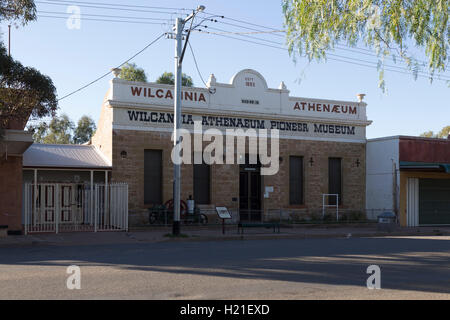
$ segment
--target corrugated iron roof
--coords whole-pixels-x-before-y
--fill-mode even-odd
[[[399,148],[399,161],[416,162],[439,163],[443,163],[447,164],[450,163],[450,140],[446,139],[427,138],[417,137],[400,137]]]
[[[50,168],[75,168],[98,169],[104,169],[111,168],[111,165],[107,159],[95,146],[89,145],[69,145],[43,144],[33,143],[23,155],[23,167],[35,167],[39,168],[43,167]]]

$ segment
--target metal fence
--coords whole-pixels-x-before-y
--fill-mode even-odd
[[[376,222],[378,215],[384,212],[393,210],[382,209],[364,210],[339,209],[338,214],[335,206],[324,208],[319,208],[299,209],[281,208],[261,210],[246,210],[234,208],[227,208],[232,218],[225,221],[226,224],[237,224],[240,222],[276,222],[288,224],[323,224],[346,223],[367,223]],[[146,217],[144,219],[145,223],[154,226],[171,226],[173,222],[173,211],[163,210],[157,214],[151,209],[145,213]],[[218,217],[215,208],[201,208],[198,213],[206,215],[208,219],[207,225],[211,226],[223,223]],[[184,225],[204,225],[199,221],[194,221],[182,217],[181,222]]]
[[[210,226],[222,224],[222,220],[218,217],[216,209],[211,207],[205,208],[196,208],[195,213],[193,214],[182,214],[180,218],[181,225],[196,225],[203,226],[208,225]],[[163,206],[155,206],[144,213],[144,220],[146,224],[154,226],[171,226],[173,222],[173,210],[168,210],[161,208]],[[237,224],[242,221],[249,222],[262,222],[264,219],[264,210],[245,210],[233,208],[227,208],[231,216],[231,219],[226,219],[225,224]],[[198,215],[202,215],[206,216],[206,224]]]
[[[363,223],[376,222],[379,214],[393,210],[381,209],[361,210],[339,209],[339,216],[337,216],[336,208],[332,207],[331,208],[319,209],[320,208],[312,209],[305,209],[301,210],[280,208],[278,209],[268,209],[264,214],[264,221],[292,224],[341,223]]]
[[[79,231],[115,231],[128,230],[128,185],[123,183],[101,184],[94,184],[91,188],[91,184],[51,183],[25,183],[23,198],[23,219],[25,234],[32,233],[53,233]]]

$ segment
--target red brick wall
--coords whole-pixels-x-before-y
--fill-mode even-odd
[[[11,155],[6,161],[4,158],[0,159],[0,225],[7,225],[9,226],[8,230],[21,230],[22,228],[21,214],[22,202],[22,157],[11,157]]]

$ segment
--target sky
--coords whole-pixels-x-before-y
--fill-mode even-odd
[[[38,12],[38,19],[24,27],[11,27],[11,56],[25,65],[35,67],[53,80],[60,98],[94,80],[128,59],[164,32],[169,32],[174,18],[186,16],[189,12],[184,10],[148,8],[148,7],[195,8],[202,3],[206,8],[205,13],[224,15],[217,22],[205,21],[206,26],[230,32],[251,32],[256,31],[229,25],[233,24],[259,30],[269,31],[261,25],[279,30],[283,29],[283,17],[281,1],[232,0],[222,1],[145,1],[134,0],[125,2],[116,0],[80,0],[81,20],[80,29],[69,29],[66,24],[66,9],[77,1],[47,1],[35,1]],[[414,79],[412,75],[385,71],[387,93],[378,88],[378,70],[359,65],[362,60],[376,62],[376,58],[359,49],[351,51],[339,49],[330,53],[342,56],[353,64],[328,59],[325,63],[310,62],[299,56],[295,63],[287,50],[249,43],[253,41],[284,48],[284,38],[281,33],[253,34],[247,36],[263,39],[259,40],[233,35],[247,41],[241,41],[217,35],[193,32],[190,39],[201,74],[206,82],[212,72],[218,81],[227,83],[236,72],[247,68],[254,69],[264,75],[269,87],[277,88],[283,80],[292,96],[352,101],[356,101],[356,94],[364,92],[368,119],[374,121],[367,129],[367,139],[395,135],[418,135],[429,130],[437,132],[450,123],[450,89],[446,81],[435,80],[431,83],[427,78]],[[75,123],[82,115],[89,115],[97,122],[100,114],[101,104],[113,76],[109,75],[92,85],[60,101],[58,114],[66,113]],[[165,71],[174,72],[174,41],[163,37],[131,61],[145,70],[149,81],[153,81]],[[183,72],[192,76],[195,86],[204,87],[196,68],[191,53],[188,48],[183,63]],[[4,43],[8,43],[8,22],[1,22],[0,26]],[[101,3],[110,5],[117,4],[114,10],[95,7]],[[141,22],[137,23],[87,20],[89,19],[115,20]],[[245,24],[240,21],[256,24],[261,26]],[[222,31],[207,29],[214,33]],[[448,70],[445,77],[450,78]]]

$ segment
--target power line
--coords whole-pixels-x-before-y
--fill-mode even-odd
[[[100,17],[113,18],[135,19],[146,20],[153,20],[166,21],[170,21],[170,19],[166,18],[145,17],[127,16],[106,15],[93,14],[89,14],[83,13],[81,18],[84,16]],[[56,14],[70,16],[71,14],[72,13],[60,12],[50,11],[46,11],[38,10],[37,13],[52,14]]]
[[[229,34],[261,41],[265,41],[271,43],[279,45],[283,45],[283,44],[273,41],[250,36],[249,34],[254,34],[247,32],[230,32],[225,30],[209,27],[209,29],[222,31],[222,33],[213,32],[209,32],[202,30],[193,30],[198,31],[245,42],[287,51],[287,48],[267,44],[259,42],[235,37],[228,35]],[[376,69],[375,62],[344,56],[332,54],[327,54],[330,56],[330,60]],[[101,76],[78,89],[57,100],[60,101],[86,88],[109,75],[111,71],[109,71]],[[164,33],[158,37],[134,55],[118,66],[119,68],[130,61],[164,36]],[[191,44],[188,42],[199,77],[205,86],[207,86],[201,73]],[[399,66],[384,65],[384,69],[387,71],[411,75],[411,72],[407,72],[390,69],[393,68],[398,68],[402,70],[406,70]],[[89,16],[110,17],[132,19],[150,19],[152,18],[138,17],[125,17],[117,16],[95,15],[86,15]],[[86,20],[137,23],[146,23],[146,22],[114,20],[92,19],[83,18]],[[265,33],[273,35],[279,35],[275,33],[283,31],[272,28],[261,26],[267,29],[272,29],[272,31],[265,32],[260,30],[256,32],[261,33]],[[417,72],[417,77],[423,77],[430,78],[430,76]],[[450,80],[446,78],[442,79],[440,75],[434,75],[439,80],[447,81]],[[238,26],[245,29],[258,30],[257,29],[240,26]],[[47,16],[50,18],[66,18],[64,17],[57,17]],[[164,24],[162,23],[155,23],[147,22],[147,24]],[[256,26],[260,26],[260,25],[249,23],[248,24]],[[236,21],[242,21],[235,19],[229,19]],[[159,20],[168,20],[155,18]],[[344,50],[344,48],[340,48],[339,49]],[[363,54],[359,52],[354,53]],[[348,51],[352,50],[346,49]]]
[[[235,27],[236,27],[248,30],[257,31],[262,31],[259,29],[257,29],[249,27],[242,26],[231,23],[226,22],[219,20],[218,21],[219,23],[232,26]],[[277,34],[273,34],[280,37],[284,37],[284,36]],[[279,30],[279,29],[275,29],[271,31],[278,30]]]
[[[206,31],[202,30],[202,32],[219,35],[222,34],[226,34],[237,35],[239,36],[266,42],[271,43],[278,45],[282,45],[284,44],[274,41],[265,39],[252,36],[245,34],[236,33],[232,32],[228,32],[225,30],[213,27],[207,27],[207,29],[222,31],[219,33]]]
[[[221,17],[228,20],[237,22],[270,30],[271,31],[261,31],[261,30],[244,26],[215,20],[217,22],[248,30],[252,30],[252,32],[235,32],[216,29],[226,33],[240,35],[244,36],[246,34],[270,33],[275,36],[284,37],[284,36],[276,33],[281,32],[285,32],[284,30],[280,30],[275,28],[253,23],[247,21],[216,15],[211,14],[213,13],[203,13],[209,15],[207,18],[216,17]],[[373,54],[373,51],[368,49],[346,45],[337,45],[336,48],[346,51],[364,55],[371,56],[379,58],[377,55]],[[158,7],[143,6],[127,5],[122,5],[107,3],[100,3],[100,5],[108,5],[122,7],[154,8],[168,9],[183,10],[192,10],[190,9],[180,8]],[[69,3],[92,4],[92,2],[74,1],[65,1],[61,0],[57,2]],[[85,19],[84,20],[100,21],[111,22],[122,22],[137,23],[132,21],[121,21]],[[269,40],[258,38],[253,38],[260,41],[261,41],[282,45],[282,44]],[[425,66],[427,62],[415,59],[418,62]],[[396,59],[391,56],[386,57],[396,62]],[[126,18],[145,19],[140,17],[128,17]],[[357,50],[365,51],[366,53],[355,51]],[[403,68],[398,66],[391,66],[397,68]],[[49,15],[45,17],[51,18]],[[166,20],[161,18],[160,18],[160,20]],[[213,31],[209,33],[214,34]],[[117,8],[110,8],[113,9],[119,9]],[[148,24],[154,24],[153,22]]]
[[[278,29],[261,25],[242,20],[231,18],[224,16],[224,20],[225,19],[233,21],[238,22],[245,24],[254,26],[259,27],[266,29],[273,30],[280,30]],[[203,12],[206,14],[214,15],[216,14],[210,13]]]
[[[243,32],[239,32],[227,31],[223,30],[222,32],[209,32],[207,33],[214,34],[229,34],[240,35],[259,34],[266,34],[275,33],[284,32],[284,30],[264,31],[257,31]],[[208,29],[216,30],[220,31],[221,29],[214,28],[212,27],[208,27]]]
[[[346,47],[350,49],[359,50],[367,52],[366,54],[369,53],[374,56],[377,57],[377,55],[373,54],[373,50],[368,49],[355,46],[339,44],[335,46],[338,47]],[[257,32],[265,33],[267,33],[258,29],[248,27],[235,24],[229,23],[222,21],[219,20],[218,22],[224,24],[240,28]],[[421,60],[417,59],[413,59],[416,61],[425,65],[428,62]],[[272,35],[284,38],[285,36],[274,32]],[[277,31],[278,29],[267,27],[261,26],[268,29],[269,29],[273,31]],[[392,56],[388,56],[389,59],[395,60]],[[235,21],[237,20],[233,19],[231,19]],[[284,33],[287,31],[283,31]],[[361,54],[363,54],[362,51]],[[250,24],[253,25],[255,24]]]
[[[253,34],[262,33],[266,34],[269,33],[282,32],[286,32],[283,30],[279,30],[265,31],[244,33],[236,32],[228,32],[225,30],[212,27],[208,27],[208,29],[222,31],[222,35],[223,34],[228,34],[244,36],[257,40],[271,43],[283,46],[285,44],[274,41],[261,38],[259,38],[251,36],[246,36],[248,34]],[[347,46],[336,46],[336,48],[340,50],[347,51],[355,53],[374,57],[379,58],[376,54],[364,52],[359,52],[346,47]],[[211,34],[221,34],[221,33],[216,33],[214,32],[202,31]],[[394,67],[398,67],[400,66],[392,66]],[[326,54],[329,55],[333,55],[331,54]]]
[[[281,30],[278,28],[270,27],[258,24],[257,24],[242,20],[230,18],[225,16],[222,17],[227,20],[234,21],[240,23],[258,27],[273,31],[272,36],[285,37],[282,35],[275,31]],[[271,33],[269,32],[265,32],[258,29],[232,23],[222,21],[218,20],[217,22],[228,25],[240,28],[262,33]],[[373,54],[373,50],[356,46],[339,44],[335,46],[345,49],[341,47],[346,47],[350,49],[359,50],[367,52],[371,54],[376,57],[379,57],[375,54]],[[413,61],[423,65],[424,66],[428,64],[428,62],[423,60],[417,59],[413,59]],[[386,57],[396,62],[396,59],[391,56]],[[212,13],[203,13],[206,14],[212,15]],[[400,56],[398,60],[403,60]],[[446,67],[445,70],[449,70]],[[363,52],[359,54],[364,54]]]
[[[224,34],[232,34],[239,35],[256,34],[270,34],[284,32],[283,30],[276,30],[274,31],[263,31],[245,32],[221,32]]]
[[[110,7],[106,6],[92,5],[78,4],[79,7],[93,8],[96,9],[117,10],[121,11],[140,12],[154,13],[167,14],[177,14],[180,12],[174,12],[150,10],[136,9],[126,8],[122,8]],[[67,3],[59,3],[44,1],[35,1],[35,3],[46,4],[52,5],[67,6]]]
[[[127,5],[110,3],[100,2],[102,3],[96,2],[76,1],[75,0],[71,1],[65,0],[48,0],[48,2],[53,2],[53,4],[58,3],[62,3],[77,4],[75,3],[81,4],[109,6],[122,7],[146,8],[149,9],[159,9],[174,10],[187,11],[191,11],[194,9],[184,8],[167,7],[155,6],[147,6],[137,5],[125,4]],[[39,3],[41,1],[35,1]]]
[[[242,20],[217,15],[210,13],[202,13],[209,16],[206,18],[217,17],[221,17],[225,19],[243,24],[254,26],[266,29],[271,31],[262,31],[258,29],[226,22],[222,21],[215,21],[217,22],[232,26],[249,30],[251,30],[254,32],[238,32],[222,31],[232,34],[242,35],[247,34],[267,33],[271,33],[275,36],[284,37],[284,36],[276,33],[281,32],[285,32],[284,30],[280,30],[275,28],[262,25]],[[55,2],[69,3],[88,4],[92,4],[101,5],[101,8],[106,8],[103,6],[127,7],[146,8],[169,9],[187,11],[192,9],[181,8],[165,7],[146,6],[130,5],[125,5],[106,3],[98,3],[78,1],[66,1],[60,0]],[[378,58],[378,56],[374,54],[372,50],[367,49],[353,46],[345,45],[337,45],[336,47],[342,50],[352,52],[359,54],[369,55]],[[279,45],[283,45],[269,40],[259,38],[258,40],[267,42],[271,42]],[[415,61],[420,63],[424,66],[427,62],[415,59]],[[396,59],[391,56],[386,57],[396,62]],[[52,2],[44,2],[42,3],[55,4],[59,4]],[[120,21],[103,20],[109,22],[118,22]],[[355,50],[367,51],[368,53],[359,52]],[[116,9],[120,10],[120,8],[107,8],[112,10]],[[133,18],[139,19],[143,19],[145,18],[135,17]],[[95,21],[102,21],[102,20],[98,20],[88,19]],[[129,21],[123,21],[125,22],[136,23]],[[397,66],[392,66],[397,68]],[[138,10],[139,12],[142,10]],[[344,48],[346,47],[350,49]]]
[[[237,33],[217,28],[209,27],[209,29],[214,30],[222,31],[223,34],[212,32],[200,30],[194,30],[199,31],[206,33],[218,35],[232,34],[248,38],[275,44],[279,46],[284,44],[281,43],[265,39],[255,37],[245,34]],[[132,23],[137,24],[153,24],[168,25],[165,23],[148,22],[117,20],[97,19],[83,18],[83,20],[106,22]],[[374,64],[378,64],[375,62],[340,55],[331,53],[328,53],[327,56],[345,59],[348,59],[365,63]],[[407,71],[409,75],[411,71],[404,67],[400,66],[394,66],[386,64],[383,64],[387,71],[386,67],[398,69],[403,71]],[[353,50],[345,48],[338,48],[341,50],[353,52],[359,54],[364,54],[369,56],[378,57],[372,54],[357,52]],[[446,75],[437,74],[438,75],[433,76],[440,80],[447,80]],[[431,77],[430,75],[422,71],[416,71],[417,75],[420,75],[426,77]],[[65,17],[61,17],[40,15],[40,17],[65,19]],[[265,45],[274,48],[286,50],[286,48],[281,48],[273,46]],[[141,17],[125,17],[127,18],[131,18],[146,19]],[[263,44],[253,41],[248,42],[261,45]],[[283,31],[281,30],[273,30],[268,33]],[[88,15],[91,16],[102,16],[109,17],[104,15]],[[110,16],[113,17],[121,18],[121,16]],[[342,60],[335,60],[338,61],[344,61]],[[331,57],[330,60],[334,60]],[[266,33],[268,32],[260,31]],[[414,74],[414,71],[411,72]]]
[[[201,33],[215,35],[226,37],[233,39],[241,40],[242,41],[246,41],[252,43],[264,45],[268,47],[270,47],[280,49],[286,49],[284,48],[280,48],[280,47],[267,44],[262,44],[258,42],[253,41],[240,38],[233,37],[222,33],[212,33],[207,31],[201,30],[192,30]],[[264,41],[275,44],[280,45],[279,43],[268,40],[247,36],[244,37],[248,38],[255,39],[255,40]],[[207,28],[210,29],[215,29],[213,28]]]
[[[110,74],[110,70],[108,72],[94,80],[85,85],[78,89],[66,95],[59,99],[57,100],[60,101],[82,90],[100,80]],[[160,35],[146,46],[131,57],[122,63],[116,68],[118,68],[122,66],[127,63],[140,54],[160,39],[166,34],[164,33]]]
[[[372,64],[376,64],[376,63],[359,59],[355,59],[362,62],[370,64],[369,65],[357,62],[345,60],[342,60],[345,59],[356,60],[353,58],[336,55],[331,55],[334,57],[327,58],[330,60],[352,64],[362,66],[378,69],[378,67]],[[219,36],[237,40],[255,44],[263,46],[270,47],[277,49],[282,49],[280,50],[288,51],[288,49],[271,45],[258,42],[244,39],[231,36],[222,34],[216,34]],[[389,69],[393,66],[384,66],[384,70],[392,72],[400,73],[410,75],[414,75],[414,73],[397,70]],[[446,78],[442,78],[439,74],[434,76],[438,79],[435,80],[449,81],[450,79]],[[431,78],[431,76],[427,75],[417,72],[417,77]],[[406,70],[405,68],[401,70]],[[343,58],[344,59],[339,59],[339,58]],[[202,32],[205,33],[207,32]],[[396,67],[399,68],[401,67]]]
[[[222,34],[201,30],[202,32],[207,33],[219,35],[223,35],[227,33],[230,34],[234,34],[239,36],[266,42],[271,43],[278,45],[284,45],[281,43],[265,39],[255,37],[248,35],[237,33],[230,31],[225,30],[212,27],[207,27],[208,29],[222,31]],[[358,52],[349,48],[344,48],[343,46],[339,46],[337,49],[375,57],[379,59],[380,57],[372,53],[368,53]],[[332,56],[340,58],[351,59],[352,58],[331,53],[326,53],[326,56]],[[409,71],[410,70],[403,66],[397,66],[387,65],[383,63],[384,65],[389,67],[396,68]],[[279,35],[274,33],[281,30],[269,27],[265,27],[271,30],[270,35]],[[435,77],[439,78],[444,77],[448,77],[444,74],[436,73]],[[367,63],[374,63],[374,62],[362,60],[361,59],[353,58],[354,60],[361,61]],[[424,71],[418,71],[416,72],[421,73],[426,76],[430,76],[430,74]],[[398,61],[389,55],[387,58],[390,59],[395,63]],[[252,30],[257,30],[259,29],[250,28],[243,26],[239,26],[242,28]],[[422,62],[422,66],[425,66],[427,64],[424,62]],[[259,32],[263,33],[267,33],[267,32],[259,30]],[[218,23],[225,23],[219,20]],[[420,60],[416,60],[414,61],[420,62]],[[367,50],[366,51],[372,52],[373,51]],[[360,48],[357,49],[366,50]],[[403,62],[402,59],[399,60]]]
[[[92,21],[103,22],[113,22],[126,23],[154,25],[165,25],[168,23],[148,22],[137,21],[125,20],[119,20],[103,19],[85,18],[81,17],[80,20]],[[38,13],[37,17],[44,18],[66,19],[67,19],[67,17],[55,16],[43,15],[39,15]]]
[[[342,55],[331,53],[327,53],[328,58],[329,57],[334,57],[353,60],[365,63],[378,64],[378,62],[369,61],[360,59],[353,57],[342,56]],[[239,36],[248,38],[260,41],[263,41],[275,44],[280,46],[284,45],[281,43],[252,36],[237,34]],[[399,69],[403,71],[409,71],[406,67],[389,65],[390,64],[383,64],[385,68],[386,67]],[[233,33],[218,33],[201,30],[202,31],[198,30],[197,31],[210,34],[216,35],[235,34]],[[212,27],[208,27],[208,29],[222,31],[227,31],[225,30]],[[424,72],[419,72],[417,73],[422,74],[425,76],[429,76],[430,75]],[[286,48],[271,46],[269,46],[280,49],[287,50]],[[446,75],[438,75],[438,77],[446,77]]]
[[[189,47],[192,54],[192,55],[194,62],[196,68],[199,76],[201,80],[205,86],[206,88],[207,86],[207,85],[203,78],[198,66],[196,58],[194,52],[190,43],[189,41],[188,43]]]
[[[286,32],[283,30],[261,31],[250,32],[246,33],[246,32],[242,33],[238,32],[228,32],[225,30],[212,27],[208,27],[208,29],[220,31],[222,31],[222,34],[228,34],[244,36],[257,40],[271,43],[279,45],[283,45],[284,44],[278,42],[260,38],[258,38],[250,36],[245,36],[248,34],[257,34],[259,33],[264,34],[268,34],[282,32]],[[337,49],[345,51],[352,52],[358,54],[365,55],[373,57],[380,58],[380,57],[375,54],[366,52],[361,52],[354,50],[347,46],[337,45],[336,48],[331,48],[333,49]],[[206,31],[202,31],[204,32],[212,34],[219,34],[221,33],[210,32]],[[387,58],[391,59],[395,62],[397,61],[392,57],[388,56]],[[393,66],[391,67],[398,68],[403,68],[405,67],[397,66]],[[331,53],[327,53],[327,55],[334,55]],[[369,50],[368,50],[364,50],[366,51],[373,52]],[[361,49],[363,48],[359,48],[357,49]],[[424,64],[421,65],[424,66]]]

